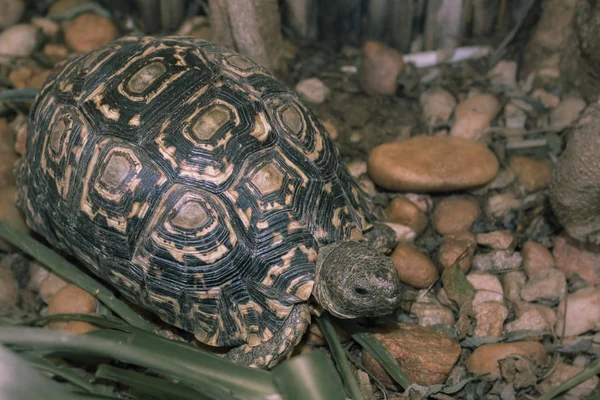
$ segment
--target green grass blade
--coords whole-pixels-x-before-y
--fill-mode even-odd
[[[328,358],[321,352],[314,351],[308,354],[297,356],[276,366],[272,371],[275,384],[282,396],[283,400],[344,400],[346,396],[343,385],[335,368]]]
[[[95,296],[114,312],[130,324],[141,329],[149,331],[153,331],[153,326],[134,311],[124,302],[116,298],[113,292],[96,280],[79,269],[74,265],[70,263],[57,253],[31,237],[19,231],[3,221],[0,221],[0,237],[9,242],[40,262],[45,265],[62,278],[73,283],[89,293]]]
[[[23,357],[21,354],[21,358],[25,359],[29,364],[38,370],[48,372],[53,374],[88,392],[95,393],[94,385],[82,378],[68,368],[61,367],[53,364],[42,358],[36,357]]]
[[[327,314],[324,314],[316,319],[321,329],[330,349],[334,359],[338,367],[348,393],[353,400],[364,400],[364,396],[352,371],[344,350],[340,342],[333,326]]]
[[[186,346],[181,346],[175,342],[145,333],[129,333],[112,330],[100,330],[81,335],[73,335],[36,328],[22,328],[6,327],[0,329],[0,342],[13,345],[28,346],[36,350],[50,350],[111,358],[151,369],[178,378],[191,387],[209,385],[216,390],[227,388],[246,399],[262,399],[268,396],[276,395],[276,390],[270,373],[266,371],[240,366],[209,353],[198,356],[201,351],[193,352]]]
[[[27,88],[25,89],[19,89],[5,90],[0,92],[0,103],[15,102],[30,102],[35,100],[35,98],[39,91],[39,89]]]

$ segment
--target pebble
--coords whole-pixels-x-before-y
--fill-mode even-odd
[[[504,323],[508,315],[508,310],[502,302],[491,301],[480,304],[475,310],[476,325],[473,333],[476,336],[491,337],[499,337],[503,335]]]
[[[20,210],[16,207],[17,189],[15,186],[8,186],[6,187],[0,187],[0,220],[4,221],[24,233],[29,234],[29,229]],[[8,251],[12,250],[12,246],[0,239],[0,250],[4,251]]]
[[[487,253],[479,253],[474,257],[472,265],[474,270],[495,273],[505,272],[518,269],[522,263],[522,257],[520,252],[511,252],[503,250],[495,250]]]
[[[433,209],[433,200],[431,196],[427,194],[417,193],[406,193],[403,197],[410,201],[418,207],[422,212],[427,213],[431,212]]]
[[[450,372],[458,360],[461,352],[461,346],[443,332],[426,327],[422,327],[416,324],[403,323],[395,325],[379,327],[371,332],[392,355],[408,379],[413,383],[426,386],[444,383]],[[363,351],[363,361],[365,368],[389,389],[396,390],[401,390],[368,352]]]
[[[490,374],[481,378],[493,380],[501,377],[501,374],[498,361],[510,356],[531,356],[538,364],[545,365],[548,361],[548,357],[545,348],[541,343],[533,341],[525,341],[523,342],[499,343],[485,344],[477,348],[469,357],[466,364],[469,372],[479,375]]]
[[[573,366],[562,362],[555,366],[549,376],[546,377],[542,382],[537,385],[537,389],[543,394],[555,388],[562,383],[573,377],[582,371],[585,368]],[[594,376],[576,385],[560,395],[564,396],[564,400],[579,400],[590,394],[596,387],[600,381],[599,376]]]
[[[488,73],[488,77],[493,86],[498,86],[509,91],[517,88],[517,63],[514,61],[503,60],[498,62],[494,68]]]
[[[300,81],[296,86],[296,91],[301,100],[305,101],[308,103],[317,105],[323,103],[326,99],[330,93],[330,89],[318,78],[310,78]]]
[[[499,164],[495,155],[485,146],[460,137],[437,136],[433,137],[420,135],[406,140],[382,144],[373,149],[370,153],[368,159],[368,173],[374,183],[385,189],[393,191],[432,192],[454,191],[475,188],[486,184],[493,180],[499,169]]]
[[[40,297],[45,304],[49,304],[54,295],[60,290],[67,285],[67,282],[53,273],[49,273],[46,279],[43,280],[40,285],[39,294]]]
[[[546,159],[542,160],[538,160],[533,158],[522,156],[512,156],[510,160],[510,168],[514,173],[517,180],[527,192],[533,192],[545,189],[549,186],[551,175],[551,168],[552,164],[550,160]]]
[[[527,120],[527,115],[525,111],[511,103],[508,103],[504,108],[504,112],[505,126],[510,129],[523,128],[525,127]]]
[[[550,115],[550,126],[555,129],[563,129],[575,122],[586,106],[586,102],[582,99],[577,97],[565,97],[557,107],[553,109]]]
[[[528,277],[531,279],[544,273],[545,270],[553,269],[555,265],[554,258],[548,249],[539,243],[529,240],[523,244],[521,251],[523,259],[523,267]]]
[[[328,121],[323,121],[322,124],[325,129],[334,140],[338,138],[339,134],[337,127],[332,122]]]
[[[564,234],[554,237],[553,255],[556,261],[556,267],[565,272],[567,278],[570,279],[576,276],[584,280],[590,285],[600,285],[600,246],[580,242]]]
[[[12,70],[9,75],[9,79],[15,88],[19,89],[26,88],[33,88],[37,89],[41,88],[44,83],[49,75],[52,71],[48,69],[43,69],[35,67],[34,68],[24,67],[19,67]]]
[[[473,194],[480,195],[484,195],[491,190],[496,190],[503,189],[507,187],[514,182],[515,176],[513,172],[508,168],[504,169],[501,169],[493,181],[482,187],[471,191]]]
[[[416,233],[413,229],[408,226],[396,223],[385,222],[386,225],[395,231],[396,235],[396,239],[397,243],[413,243],[416,237]]]
[[[375,41],[366,41],[362,47],[361,56],[361,62],[359,70],[359,82],[362,89],[369,95],[395,95],[398,85],[397,78],[404,68],[404,62],[401,53],[395,49],[383,43]]]
[[[77,286],[72,284],[67,284],[54,294],[48,306],[48,315],[63,314],[95,314],[98,303],[97,299],[93,296]],[[51,329],[62,330],[70,323],[76,321],[52,321],[48,324]],[[91,324],[79,321],[76,327],[80,330],[86,328],[90,330],[96,329]],[[71,324],[71,330],[74,328]]]
[[[399,244],[394,250],[390,256],[399,274],[401,281],[416,288],[428,288],[438,279],[439,273],[437,268],[428,256],[410,244]]]
[[[69,52],[66,46],[59,44],[47,43],[42,50],[45,55],[49,57],[51,61],[55,64],[68,58]]]
[[[560,97],[547,91],[543,89],[536,89],[531,93],[531,98],[540,102],[545,108],[552,109],[556,107],[560,104]]]
[[[565,276],[562,271],[555,269],[550,269],[542,271],[533,278],[528,280],[521,290],[521,298],[526,301],[530,302],[539,300],[558,301],[563,297],[567,289],[567,284]]]
[[[507,332],[531,330],[532,331],[548,331],[552,330],[556,322],[556,312],[551,308],[536,304],[521,301],[513,302],[512,308],[517,318],[506,325],[505,328]]]
[[[24,13],[25,9],[25,0],[0,0],[0,9],[2,12],[0,15],[0,30],[5,29],[19,22]]]
[[[502,231],[497,231],[485,233],[480,233],[476,235],[477,243],[480,245],[492,248],[492,249],[505,250],[509,248],[512,245],[515,238],[512,232],[508,230],[500,230]]]
[[[511,211],[519,209],[521,205],[521,201],[511,192],[507,192],[505,193],[500,193],[489,197],[485,208],[486,214],[490,217],[497,218],[501,218]]]
[[[456,99],[450,92],[440,87],[436,87],[423,92],[420,96],[420,103],[423,110],[423,114],[428,125],[431,126],[449,121],[456,105]]]
[[[527,280],[527,277],[524,272],[520,271],[510,271],[502,275],[502,281],[505,295],[507,299],[514,303],[522,300],[520,295],[522,288],[525,284]]]
[[[32,17],[31,22],[34,26],[38,27],[46,38],[53,40],[59,40],[58,36],[61,32],[61,28],[58,23],[47,18],[37,17]]]
[[[418,237],[426,228],[428,224],[428,219],[426,215],[415,203],[404,197],[395,197],[384,210],[390,222],[397,223],[408,226],[415,232]]]
[[[31,290],[35,292],[40,292],[42,282],[50,275],[50,273],[47,268],[37,262],[34,261],[29,263],[28,271],[29,279],[27,285],[27,289]]]
[[[114,23],[110,20],[102,16],[90,13],[84,13],[74,18],[64,31],[65,42],[74,52],[84,53],[92,51],[104,46],[112,42],[118,38],[119,32]]]
[[[468,274],[466,278],[472,284],[476,291],[472,304],[474,309],[475,309],[484,303],[491,302],[503,302],[503,288],[499,278],[495,275],[477,272]]]
[[[500,110],[501,106],[498,100],[493,95],[484,93],[473,95],[465,99],[458,104],[455,111],[455,122],[450,132],[451,136],[464,138],[474,141],[478,141],[482,136],[485,130],[489,127],[491,122]]]
[[[377,190],[375,185],[366,175],[362,175],[358,180],[359,185],[362,189],[364,191],[372,198],[376,196],[377,194]]]
[[[29,56],[36,48],[39,41],[39,30],[35,26],[28,24],[18,24],[6,29],[0,33],[0,55],[17,56]]]
[[[442,235],[470,230],[471,226],[477,219],[481,213],[479,205],[475,199],[459,196],[445,198],[439,202],[434,211],[433,216],[433,224],[437,232]]]
[[[556,327],[556,335],[563,337],[563,326],[566,320],[566,328],[564,328],[564,336],[573,336],[582,334],[591,330],[596,330],[600,329],[600,289],[593,287],[586,287],[566,296],[566,318],[564,313],[565,307],[565,298],[561,301],[557,308],[558,316]]]
[[[454,264],[460,256],[464,254],[464,256],[460,259],[459,264],[464,273],[466,273],[470,270],[476,249],[477,245],[475,236],[472,232],[464,231],[462,232],[458,232],[444,236],[438,251],[438,262],[444,269]]]
[[[365,174],[367,170],[367,166],[366,162],[357,160],[357,161],[348,162],[347,167],[351,175],[356,179],[358,179],[361,175]]]
[[[419,326],[430,327],[439,325],[443,325],[451,327],[454,325],[455,321],[454,315],[451,309],[443,305],[436,301],[435,302],[427,301],[427,302],[419,300],[412,304],[410,311],[413,314],[417,317]]]
[[[10,268],[0,268],[0,315],[6,315],[17,308],[19,301],[19,289],[17,281]]]

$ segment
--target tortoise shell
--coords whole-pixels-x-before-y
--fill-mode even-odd
[[[312,292],[318,247],[339,240],[356,239],[375,222],[365,195],[349,173],[332,140],[312,112],[287,87],[254,62],[226,48],[188,37],[124,37],[110,45],[66,63],[48,78],[31,108],[25,156],[18,166],[19,203],[30,227],[58,248],[77,258],[98,276],[110,282],[125,298],[157,314],[164,321],[195,334],[198,340],[214,346],[255,345],[269,339],[280,328],[294,304],[307,301]]]

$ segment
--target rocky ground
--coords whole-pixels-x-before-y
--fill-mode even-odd
[[[580,114],[588,105],[581,94],[561,81],[557,66],[538,63],[526,77],[518,77],[519,60],[504,59],[489,69],[485,58],[419,69],[403,61],[401,53],[379,42],[367,42],[361,49],[346,47],[336,55],[317,47],[302,47],[288,42],[290,73],[285,80],[310,105],[336,142],[353,175],[372,198],[382,220],[397,232],[398,246],[390,253],[403,281],[411,287],[394,322],[389,319],[372,330],[412,381],[424,386],[442,384],[454,390],[436,392],[431,399],[509,399],[534,398],[583,370],[599,356],[600,341],[600,247],[576,241],[564,233],[549,204],[548,193],[553,168],[564,147],[564,133],[580,122]],[[11,5],[0,18],[0,88],[39,88],[54,65],[73,54],[94,50],[122,35],[126,29],[101,13],[87,12],[69,16],[69,9],[77,2],[60,0],[44,15],[25,15],[19,1],[0,1]],[[95,297],[65,282],[7,244],[0,241],[0,312],[13,316],[98,312]],[[11,168],[25,150],[27,106],[19,103],[0,106],[0,218],[28,231],[14,203],[16,190]],[[400,389],[368,353],[360,354],[341,328],[339,332],[355,362],[364,393],[370,399],[398,396]],[[312,351],[326,346],[316,323],[296,352]],[[600,381],[596,375],[565,393],[565,398],[580,399],[591,393]],[[211,31],[203,18],[185,22],[179,32],[206,37]],[[77,333],[98,329],[86,322],[53,322],[48,328]],[[546,37],[538,31],[533,38]]]

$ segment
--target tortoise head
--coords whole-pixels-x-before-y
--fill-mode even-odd
[[[352,241],[343,241],[324,246],[319,251],[316,270],[316,283],[313,293],[318,302],[333,315],[339,318],[375,317],[390,314],[400,305],[403,285],[400,281],[398,273],[390,258],[366,244]]]

